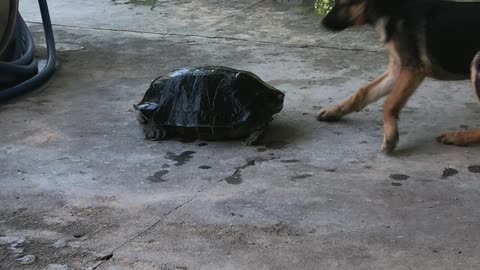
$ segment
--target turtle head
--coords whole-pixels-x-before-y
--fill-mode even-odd
[[[275,89],[275,91],[268,91],[265,98],[265,105],[266,103],[268,107],[269,106],[271,113],[274,114],[278,113],[283,109],[284,99],[285,94],[280,91]]]

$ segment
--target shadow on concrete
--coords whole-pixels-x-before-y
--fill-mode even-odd
[[[296,142],[301,141],[302,137],[300,127],[295,123],[286,119],[278,119],[270,124],[264,138],[263,137],[262,143],[266,148],[273,149],[282,149],[286,147],[291,144],[296,144]]]

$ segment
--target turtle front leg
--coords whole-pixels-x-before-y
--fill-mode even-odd
[[[143,128],[144,136],[145,134],[145,139],[148,140],[157,141],[165,139],[167,136],[168,135],[166,130],[162,127],[160,127],[152,123],[147,123]]]
[[[252,132],[246,140],[245,138],[244,144],[248,146],[258,145],[265,134],[266,128],[267,127],[263,127],[258,129],[257,129]]]

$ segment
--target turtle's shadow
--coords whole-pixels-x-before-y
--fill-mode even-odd
[[[291,120],[282,119],[275,119],[268,127],[264,136],[261,140],[260,145],[264,145],[267,149],[283,149],[289,145],[293,144],[301,138],[298,124]]]
[[[276,119],[271,123],[270,123],[266,129],[265,133],[259,141],[255,146],[264,147],[268,149],[282,149],[290,145],[295,144],[300,138],[300,131],[301,129],[295,121],[286,119]],[[196,142],[201,141],[206,141],[193,137],[173,137],[172,140],[187,144]],[[227,139],[223,140],[205,140],[210,143],[217,142],[225,142],[244,141],[241,139],[236,140],[234,139]]]

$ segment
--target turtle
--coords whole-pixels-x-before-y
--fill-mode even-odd
[[[202,67],[189,67],[176,69],[167,74],[156,79],[151,83],[142,100],[134,106],[138,113],[138,120],[143,126],[144,135],[147,140],[164,140],[174,137],[210,140],[245,139],[245,145],[254,145],[259,143],[268,125],[273,119],[273,115],[279,113],[283,108],[285,94],[262,80],[254,73],[222,66],[204,66]]]

